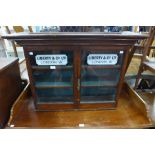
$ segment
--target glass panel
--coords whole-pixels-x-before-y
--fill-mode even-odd
[[[65,65],[61,65],[64,66],[70,66],[71,65],[72,67],[73,63],[73,51],[67,51],[62,50],[58,51],[38,51],[40,52],[36,51],[38,52],[34,51],[30,51],[29,54],[30,58],[30,62],[32,66],[36,66],[43,67],[42,65],[39,66],[36,62],[36,56],[43,55],[47,56],[50,55],[52,56],[55,55],[53,56],[58,55],[66,55],[67,57],[67,64]],[[50,63],[49,65],[45,65],[43,66],[50,67]],[[61,66],[60,64],[59,66]]]
[[[34,50],[31,54],[29,51],[30,58],[30,62],[32,66],[34,83],[35,83],[36,92],[38,97],[38,101],[43,103],[54,104],[57,102],[57,104],[64,104],[73,103],[73,51],[54,51],[34,52]],[[63,63],[58,63],[64,58],[65,60]],[[53,64],[55,65],[50,65]],[[65,54],[65,58],[64,57]]]
[[[93,67],[89,68],[88,67],[84,69],[82,69],[81,78],[81,84],[82,88],[84,86],[116,86],[119,80],[119,69],[112,69],[114,68],[107,69],[109,68],[96,69],[96,68],[92,66]]]
[[[97,103],[95,102],[102,103],[112,101],[112,102],[116,100],[115,99],[116,89],[114,88],[97,87],[88,87],[90,88],[84,87],[86,88],[82,88],[81,91],[81,102],[84,103],[92,103],[90,102],[95,103],[93,102]]]
[[[116,90],[119,80],[120,76],[120,72],[123,58],[123,52],[101,51],[83,51],[82,57],[81,70],[81,103],[101,103],[114,102],[115,100],[116,94]],[[93,58],[93,61],[89,59]]]
[[[37,89],[38,100],[39,102],[43,102],[51,104],[55,104],[55,102],[59,102],[62,103],[63,101],[63,105],[65,102],[66,104],[68,103],[72,103],[73,101],[73,89],[71,88],[56,88],[58,89],[52,88],[49,88],[45,89]]]
[[[41,83],[43,84],[50,85],[54,84],[53,85],[57,86],[61,85],[61,83],[65,85],[72,86],[73,77],[72,74],[72,69],[53,69],[55,70],[50,70],[34,71],[33,73],[33,77],[35,81],[36,86],[37,84],[41,84]],[[58,83],[60,85],[55,85]]]

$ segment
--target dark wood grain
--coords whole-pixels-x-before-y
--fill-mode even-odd
[[[74,96],[75,108],[77,108],[80,102],[80,91],[78,89],[78,81],[80,78],[80,73],[81,59],[81,55],[80,50],[81,49],[77,48],[76,49],[74,52]]]
[[[123,60],[123,61],[122,65],[123,63],[121,70],[120,77],[117,89],[116,100],[116,107],[117,105],[117,101],[118,103],[119,96],[121,92],[122,87],[124,82],[124,79],[126,71],[127,63],[128,63],[128,59],[129,51],[125,51],[127,52],[123,51],[125,52]]]
[[[50,32],[52,33],[46,32],[48,33],[45,32],[41,33],[22,33],[7,35],[2,35],[3,38],[8,39],[30,39],[35,38],[33,39],[37,38],[35,39],[49,38],[56,37],[54,38],[61,37],[76,37],[74,36],[79,37],[103,37],[107,39],[108,38],[114,38],[119,39],[117,38],[121,39],[119,38],[126,39],[138,39],[136,38],[140,39],[144,39],[149,36],[147,34],[143,34],[131,32],[121,32],[123,33],[119,32],[106,33],[104,32],[81,32],[83,33],[79,32]]]
[[[31,91],[34,98],[34,103],[36,107],[37,102],[37,98],[35,86],[35,82],[32,76],[34,76],[32,74],[32,70],[29,57],[28,52],[26,48],[24,48],[24,53],[26,61],[27,68],[28,70],[28,74],[30,82]]]
[[[11,107],[14,102],[20,93],[22,89],[22,81],[20,77],[20,73],[18,63],[18,59],[16,58],[9,58],[11,59],[4,58],[0,58],[0,128],[3,127],[8,120],[9,118]]]

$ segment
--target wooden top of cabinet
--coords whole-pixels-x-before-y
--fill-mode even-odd
[[[148,36],[147,34],[143,34],[131,32],[114,33],[94,32],[68,32],[56,32],[52,33],[23,33],[3,35],[2,38],[16,41],[19,45],[24,47],[26,46],[28,47],[33,46],[70,46],[68,47],[75,46],[92,46],[113,47],[117,47],[122,50],[131,48],[136,42],[138,40],[146,39]]]
[[[19,33],[3,35],[2,38],[7,39],[14,39],[12,40],[21,39],[48,39],[65,38],[75,38],[73,37],[80,38],[90,38],[95,37],[105,39],[144,39],[148,37],[148,35],[147,34],[143,34],[131,32],[123,32],[119,33],[117,32],[113,33],[97,32],[65,32],[51,32],[45,33],[46,32],[42,33]]]
[[[12,64],[18,61],[18,58],[0,58],[0,72],[1,72],[7,68]]]

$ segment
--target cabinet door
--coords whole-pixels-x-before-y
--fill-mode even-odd
[[[81,58],[81,87],[80,92],[81,104],[94,104],[115,103],[116,99],[117,89],[119,81],[123,56],[123,52],[118,51],[114,51],[100,50],[101,51],[89,50],[90,51],[84,50],[86,51],[82,51]]]
[[[32,70],[32,78],[34,82],[35,91],[37,98],[37,104],[49,104],[47,105],[56,104],[73,104],[73,76],[73,51],[67,50],[51,50],[49,51],[37,51],[29,52],[30,62]]]

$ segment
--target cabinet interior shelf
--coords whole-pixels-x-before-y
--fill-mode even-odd
[[[117,83],[116,85],[113,81],[86,81],[81,83],[81,87],[117,87]]]
[[[44,88],[68,88],[73,87],[71,82],[36,82],[35,87],[37,88],[41,88],[39,89]]]
[[[50,66],[32,66],[32,69],[35,70],[51,70]],[[55,66],[55,69],[72,69],[74,67],[72,66]]]
[[[81,103],[89,103],[87,102],[92,103],[97,103],[97,102],[101,103],[105,103],[109,102],[114,103],[115,101],[115,95],[104,95],[102,96],[82,96],[81,99]]]
[[[104,66],[98,65],[100,66],[94,65],[82,65],[82,68],[87,69],[88,68],[89,69],[93,68],[98,69],[104,69],[108,68],[106,69],[116,68],[120,69],[122,67],[119,65],[112,65],[108,66],[110,65]],[[32,66],[32,69],[35,70],[50,70],[50,66]],[[74,67],[72,66],[56,66],[56,69],[71,69]]]
[[[118,69],[116,68],[120,69],[122,67],[119,65],[102,65],[104,66],[100,65],[82,65],[82,68],[87,69],[93,69],[91,68],[100,69],[108,69],[115,68]]]
[[[70,82],[36,82],[35,87],[38,88],[69,88],[73,87],[72,83]],[[81,87],[117,87],[117,84],[116,84],[111,81],[109,82],[105,81],[107,82],[102,81],[98,82],[99,81],[86,81],[81,83]]]
[[[64,97],[39,97],[39,102],[40,104],[44,102],[51,104],[56,104],[54,103],[58,104],[62,104],[62,102],[61,102],[62,100],[65,104],[69,103],[67,104],[73,103],[73,97],[72,96],[70,97],[66,97],[62,96]]]

